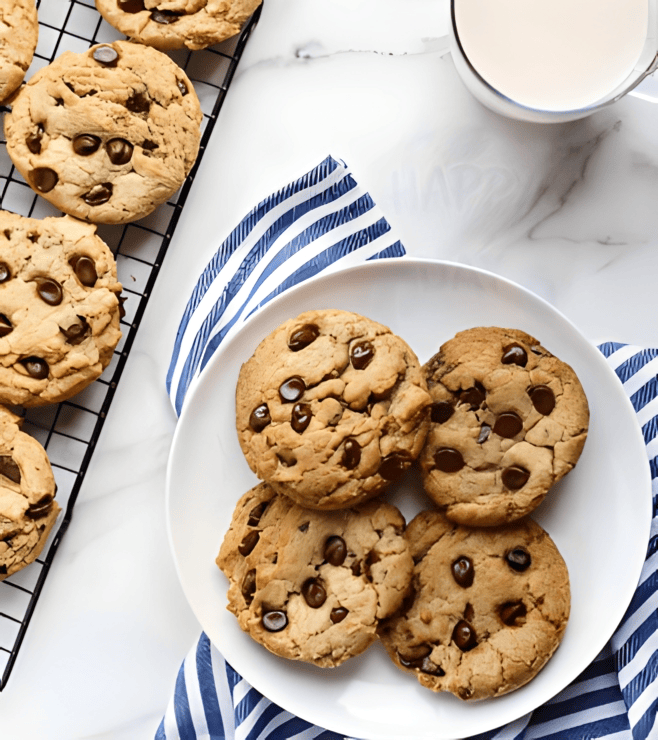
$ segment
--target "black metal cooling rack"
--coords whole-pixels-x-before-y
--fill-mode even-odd
[[[121,320],[123,337],[116,349],[112,361],[101,377],[69,401],[25,412],[23,430],[36,438],[47,451],[57,483],[57,499],[63,511],[40,557],[34,563],[0,583],[0,691],[5,688],[61,539],[70,523],[75,503],[150,295],[198,166],[247,41],[260,16],[260,6],[238,36],[204,50],[170,52],[169,56],[183,68],[194,85],[204,114],[200,149],[196,164],[185,182],[173,198],[144,219],[122,226],[99,226],[98,232],[115,254],[118,276],[123,285],[125,317]],[[82,52],[92,45],[124,38],[101,18],[92,0],[37,0],[39,23],[39,44],[25,79],[67,50]],[[62,215],[45,200],[33,192],[13,166],[6,152],[6,143],[3,138],[0,142],[0,208],[34,218]]]

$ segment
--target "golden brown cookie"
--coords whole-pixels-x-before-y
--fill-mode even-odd
[[[38,557],[57,518],[60,508],[54,499],[56,491],[54,476],[46,453],[39,442],[19,429],[22,419],[0,405],[0,581],[31,563]]]
[[[220,2],[213,0],[96,0],[96,7],[108,23],[132,40],[163,50],[183,48],[202,49],[238,34],[247,20],[258,6],[262,0],[227,0]]]
[[[413,596],[408,599],[400,613],[380,624],[379,633],[387,652],[398,667],[416,677],[422,685],[434,691],[449,691],[465,701],[500,696],[520,687],[537,675],[561,642],[570,612],[570,588],[567,566],[549,535],[531,518],[497,528],[472,528],[450,522],[438,511],[419,513],[410,523],[405,534],[414,559]]]
[[[249,465],[259,478],[304,506],[321,509],[341,508],[374,496],[403,474],[420,452],[429,424],[427,412],[430,400],[419,362],[412,349],[386,326],[354,313],[330,309],[306,312],[282,324],[259,344],[252,357],[241,368],[236,391],[236,422],[240,444]]]
[[[0,102],[5,102],[22,83],[33,57],[37,45],[39,28],[38,23],[37,11],[34,0],[3,0],[0,9]]]
[[[401,604],[410,584],[413,562],[403,535],[404,519],[398,510],[390,504],[371,501],[349,509],[328,512],[306,509],[293,503],[288,497],[276,494],[267,484],[261,483],[242,497],[236,507],[231,524],[217,557],[217,564],[230,580],[228,609],[237,616],[240,625],[252,638],[279,656],[313,663],[322,667],[333,667],[362,652],[376,639],[376,628],[379,620],[393,613]]]
[[[478,327],[460,333],[442,345],[439,351],[424,367],[432,400],[430,431],[420,458],[425,490],[453,521],[480,526],[492,526],[522,518],[539,505],[550,488],[573,468],[580,457],[587,435],[589,420],[588,403],[582,386],[573,369],[541,346],[538,340],[522,331],[495,327]]]
[[[120,294],[122,287],[117,280],[116,265],[112,252],[96,234],[96,226],[68,217],[32,219],[0,210],[0,404],[38,406],[61,401],[80,391],[99,376],[109,363],[120,337]]]
[[[33,189],[65,213],[95,223],[124,223],[144,217],[175,193],[184,181],[197,157],[200,139],[201,108],[193,86],[183,70],[166,55],[152,48],[125,41],[116,41],[111,44],[99,44],[83,53],[66,52],[31,77],[12,102],[12,109],[5,119],[7,150],[16,167]]]

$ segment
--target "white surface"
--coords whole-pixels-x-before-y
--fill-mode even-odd
[[[174,437],[167,481],[167,506],[170,535],[182,586],[202,627],[234,668],[261,692],[286,709],[330,730],[369,740],[458,738],[482,732],[521,717],[556,694],[588,666],[609,639],[630,601],[644,561],[651,520],[651,485],[644,444],[630,401],[599,351],[550,305],[502,278],[460,265],[405,258],[371,263],[325,276],[290,291],[268,305],[214,355],[186,403]],[[240,368],[264,336],[285,320],[307,310],[332,307],[358,312],[391,327],[410,344],[422,363],[428,360],[442,343],[464,328],[483,325],[514,326],[542,339],[542,345],[576,369],[593,410],[587,444],[577,467],[550,493],[534,515],[555,541],[568,566],[572,591],[572,611],[563,642],[551,661],[530,684],[502,698],[470,704],[445,694],[435,695],[395,667],[380,645],[331,672],[275,658],[241,631],[234,616],[226,610],[227,581],[213,563],[239,497],[258,482],[242,457],[235,429],[235,388]],[[385,496],[401,509],[407,520],[432,505],[410,477]],[[401,711],[399,696],[404,696],[405,711]]]
[[[163,386],[177,325],[193,283],[219,242],[257,201],[330,155],[343,158],[398,230],[409,254],[479,266],[521,283],[561,310],[592,342],[606,338],[658,347],[658,106],[632,97],[597,115],[571,124],[545,127],[514,123],[492,114],[473,101],[457,77],[449,57],[440,58],[434,40],[448,34],[448,0],[265,0],[262,18],[247,46],[157,283],[76,506],[74,519],[62,542],[12,676],[0,697],[0,736],[13,740],[135,740],[153,737],[172,692],[178,668],[201,629],[179,585],[167,539],[165,516],[165,469],[176,422]]]

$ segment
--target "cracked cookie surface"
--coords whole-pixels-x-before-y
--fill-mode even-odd
[[[0,210],[0,403],[11,405],[36,406],[62,401],[80,391],[99,376],[110,362],[120,337],[120,295],[122,287],[117,278],[114,255],[96,233],[96,226],[66,216],[54,218],[32,219]]]
[[[238,34],[249,17],[260,4],[261,0],[229,0],[223,3],[212,0],[96,0],[97,9],[108,23],[132,40],[163,50],[179,48],[202,49]]]
[[[66,52],[32,76],[14,98],[11,112],[4,117],[7,150],[14,164],[33,189],[65,213],[93,223],[125,223],[144,217],[175,193],[191,169],[198,153],[202,115],[198,97],[184,71],[162,52],[136,43],[116,41],[110,44],[100,44],[83,53]]]
[[[61,509],[55,500],[56,486],[50,463],[45,450],[37,440],[22,431],[20,427],[22,419],[0,405],[0,581],[33,562],[39,556]]]
[[[420,453],[429,424],[427,413],[430,399],[419,361],[410,347],[387,327],[355,313],[336,310],[308,311],[282,324],[261,342],[250,359],[241,367],[236,392],[236,422],[240,444],[249,465],[258,477],[303,505],[320,509],[340,508],[374,496],[402,475]]]
[[[419,513],[410,523],[405,533],[414,559],[413,597],[407,599],[400,613],[380,624],[379,635],[390,657],[399,668],[414,675],[422,685],[434,691],[448,691],[466,701],[503,695],[520,687],[535,677],[556,650],[564,634],[570,610],[570,590],[567,566],[549,535],[530,518],[497,528],[474,528],[455,524],[435,510]]]
[[[38,22],[37,11],[34,0],[5,0],[0,7],[0,102],[6,101],[21,84],[32,60],[38,40]]]
[[[550,488],[575,466],[585,445],[589,421],[589,410],[584,390],[573,369],[541,346],[538,340],[522,331],[495,327],[479,327],[461,332],[440,347],[440,351],[423,366],[432,398],[431,425],[424,448],[419,458],[425,490],[449,518],[460,523],[482,526],[493,526],[523,517],[539,505]]]
[[[322,512],[301,507],[262,482],[244,495],[236,506],[230,527],[224,538],[216,562],[229,580],[228,609],[237,616],[241,628],[270,651],[282,657],[309,662],[322,667],[333,667],[362,652],[376,639],[376,628],[379,620],[392,614],[401,604],[409,586],[413,563],[403,532],[405,522],[398,509],[388,503],[372,501],[338,511]]]

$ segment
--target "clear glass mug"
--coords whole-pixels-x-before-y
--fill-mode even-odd
[[[449,50],[457,71],[466,87],[478,101],[490,109],[504,116],[518,120],[541,123],[560,123],[580,119],[614,103],[631,91],[658,68],[658,15],[657,0],[648,0],[648,27],[647,36],[638,60],[632,71],[625,80],[604,97],[592,104],[581,108],[566,110],[544,110],[523,105],[502,94],[486,81],[471,64],[463,49],[455,22],[455,2],[465,0],[451,0],[451,10],[449,42]]]

